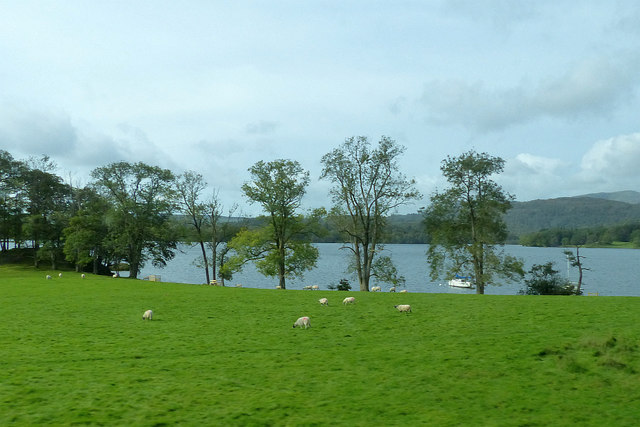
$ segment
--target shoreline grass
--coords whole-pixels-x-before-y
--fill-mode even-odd
[[[346,292],[243,289],[138,281],[65,272],[60,279],[51,271],[15,266],[0,266],[0,364],[0,425],[82,424],[129,425],[389,425],[412,424],[437,425],[636,425],[640,412],[635,403],[640,397],[640,345],[637,323],[640,299],[632,297],[582,297],[372,293],[348,292],[358,300],[352,307],[340,304]],[[292,329],[293,322],[302,315],[311,317],[311,329]],[[412,304],[412,314],[397,313],[394,304]],[[140,319],[145,309],[155,310],[152,322]],[[319,306],[317,299],[327,296],[330,307]]]

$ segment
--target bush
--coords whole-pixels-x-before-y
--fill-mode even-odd
[[[348,280],[346,279],[341,279],[338,285],[329,285],[328,288],[332,290],[338,289],[336,290],[340,291],[347,291],[351,290],[351,286]]]
[[[558,271],[553,268],[553,263],[549,262],[542,265],[535,264],[528,273],[530,277],[525,280],[525,289],[520,290],[518,294],[525,295],[576,295],[576,287],[569,282],[569,280],[560,276]]]

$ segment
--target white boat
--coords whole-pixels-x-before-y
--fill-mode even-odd
[[[449,280],[449,286],[453,287],[462,288],[468,288],[470,289],[474,287],[471,281],[470,282],[470,277],[456,275],[453,279]]]

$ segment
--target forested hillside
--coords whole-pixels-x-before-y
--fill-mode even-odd
[[[551,241],[566,239],[571,230],[581,229],[594,239],[601,239],[606,230],[607,242],[612,235],[614,240],[619,240],[614,236],[627,236],[629,225],[640,223],[640,204],[619,201],[640,199],[640,193],[632,191],[611,193],[598,193],[576,197],[569,197],[521,202],[515,202],[505,217],[509,232],[509,243],[518,244],[521,237],[544,230],[553,230]],[[388,227],[384,237],[385,243],[428,243],[429,239],[425,231],[422,214],[417,213],[402,215],[392,215],[387,218]],[[340,235],[328,222],[322,221],[322,227],[324,232],[312,239],[316,242],[340,242]],[[254,227],[262,223],[258,218],[246,219],[232,218],[240,226]],[[549,241],[547,232],[544,239]],[[544,237],[534,236],[538,240]],[[562,229],[562,233],[555,232]]]
[[[527,202],[515,202],[512,209],[508,212],[505,219],[512,237],[545,229],[558,228],[565,228],[569,229],[602,226],[607,226],[640,219],[640,204],[633,204],[600,198],[589,197],[583,196],[531,201]]]

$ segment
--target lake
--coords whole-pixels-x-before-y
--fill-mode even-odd
[[[595,293],[605,296],[640,296],[640,250],[623,249],[580,248],[580,255],[584,256],[583,265],[591,270],[584,272],[583,283],[584,294]],[[429,278],[426,254],[428,245],[412,244],[390,244],[384,246],[384,253],[392,257],[401,275],[406,278],[406,289],[410,292],[441,293],[474,293],[474,290],[452,288],[446,285],[444,280],[435,283]],[[303,279],[287,279],[287,289],[301,289],[307,285],[317,285],[322,289],[328,289],[328,285],[337,285],[342,278],[349,279],[353,290],[358,290],[359,286],[356,277],[345,272],[350,252],[341,248],[342,244],[332,243],[316,244],[320,253],[317,268],[305,274]],[[200,255],[200,248],[183,245],[173,260],[169,262],[165,268],[156,268],[148,264],[141,272],[139,277],[145,277],[152,274],[161,275],[162,281],[192,284],[201,284],[205,282],[204,271],[192,264]],[[562,248],[537,248],[517,246],[505,246],[506,251],[510,254],[524,259],[526,272],[535,264],[543,264],[550,261],[555,262],[555,268],[572,281],[577,281],[578,273],[576,268],[569,268]],[[270,278],[263,276],[256,271],[252,264],[247,264],[242,272],[235,274],[227,286],[240,284],[244,287],[259,288],[275,288],[278,282],[276,278]],[[513,283],[500,286],[486,286],[485,294],[504,295],[514,295],[524,287],[524,283]],[[389,290],[390,285],[381,283],[383,291]],[[377,283],[372,279],[371,286]]]

